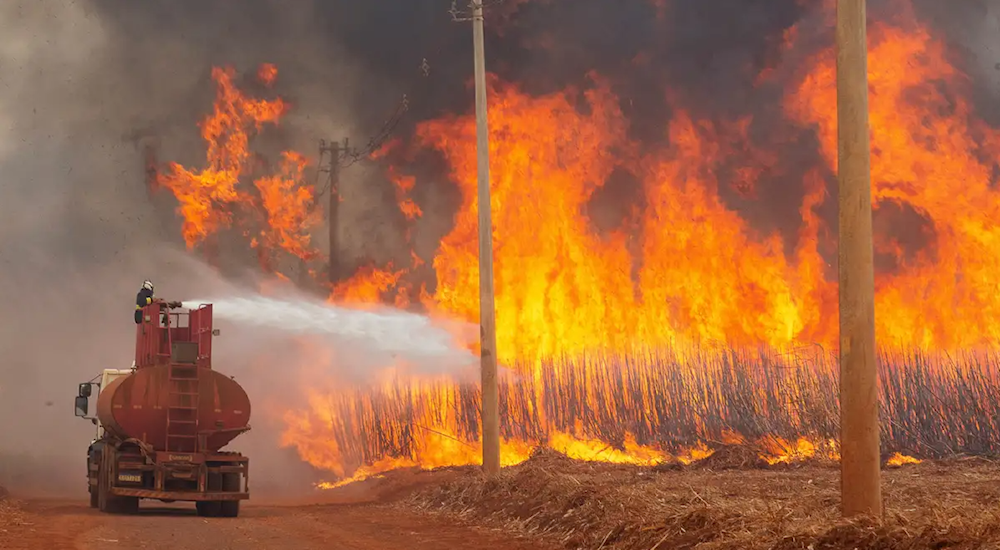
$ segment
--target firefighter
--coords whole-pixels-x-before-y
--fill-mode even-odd
[[[141,288],[136,297],[136,308],[134,318],[136,324],[141,324],[142,320],[142,308],[152,303],[155,298],[154,295],[154,288],[153,283],[149,280],[145,280]]]

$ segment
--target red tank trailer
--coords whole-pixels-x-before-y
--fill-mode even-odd
[[[156,301],[142,309],[142,321],[136,328],[135,362],[130,370],[105,370],[100,381],[80,384],[75,406],[77,415],[92,420],[98,427],[98,434],[88,451],[88,475],[91,506],[104,512],[131,513],[136,512],[140,498],[166,501],[194,501],[199,515],[233,517],[238,515],[240,501],[249,498],[248,477],[249,459],[239,453],[219,450],[249,429],[250,402],[246,393],[236,381],[212,369],[212,338],[219,333],[212,327],[212,307],[209,303],[187,311],[180,310],[180,304]],[[89,417],[89,398],[95,385],[99,388],[95,417]]]

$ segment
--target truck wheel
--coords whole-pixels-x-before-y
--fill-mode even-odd
[[[197,514],[202,517],[218,517],[221,512],[220,502],[216,501],[198,501],[195,503]]]
[[[221,512],[221,503],[218,501],[198,501],[196,504],[196,509],[199,516],[206,517],[218,517]],[[207,473],[206,476],[206,490],[210,493],[214,493],[221,490],[222,482],[220,474]]]
[[[239,517],[240,513],[240,501],[236,500],[225,500],[219,503],[222,507],[219,514],[220,517],[231,518]]]
[[[90,505],[91,508],[98,508],[99,504],[98,497],[98,485],[94,483],[94,473],[92,466],[100,464],[96,458],[95,454],[91,448],[88,452],[87,461],[87,480]]]
[[[103,459],[99,465],[98,484],[96,488],[98,505],[98,509],[103,513],[112,513],[112,496],[109,492],[109,473],[106,467],[107,461]]]
[[[120,514],[137,514],[139,509],[139,497],[114,497],[116,501],[116,512]]]
[[[239,516],[240,504],[240,500],[236,500],[232,501],[224,501],[220,502],[221,507],[220,512],[220,517],[235,518]]]
[[[240,475],[237,473],[227,473],[222,475],[222,490],[225,492],[240,492]],[[235,500],[231,501],[221,501],[221,511],[220,515],[223,517],[232,518],[238,517],[240,506],[240,500]]]
[[[99,469],[97,493],[97,506],[100,511],[104,513],[121,514],[135,514],[138,510],[138,497],[119,497],[111,494],[110,491],[111,486],[113,457],[108,457],[106,450],[100,462]]]

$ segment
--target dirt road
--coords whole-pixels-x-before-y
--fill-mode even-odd
[[[480,550],[547,550],[536,543],[512,538],[499,533],[457,525],[453,522],[380,505],[354,504],[291,506],[246,505],[238,519],[207,519],[196,516],[192,507],[157,507],[155,502],[145,503],[138,516],[108,516],[90,509],[85,502],[28,500],[6,514],[18,516],[14,521],[0,522],[0,548],[7,550],[35,549],[58,550],[251,550],[374,550],[389,549],[438,550],[476,548]]]

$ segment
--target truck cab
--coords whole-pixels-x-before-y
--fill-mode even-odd
[[[102,389],[108,387],[114,380],[128,375],[134,372],[134,362],[132,367],[128,369],[104,369],[99,377],[100,382],[94,382],[99,378],[96,377],[90,381],[79,384],[78,393],[75,399],[75,416],[90,420],[95,426],[95,437],[89,446],[87,452],[88,478],[93,477],[92,466],[97,464],[103,450],[104,427],[97,416],[89,416],[91,396],[97,397]],[[96,487],[88,482],[88,489],[91,507],[97,508],[98,503]],[[95,386],[97,393],[92,392]]]
[[[93,381],[81,383],[79,386],[78,394],[75,400],[75,416],[91,420],[96,427],[95,442],[103,437],[104,433],[104,428],[96,416],[89,416],[89,410],[90,406],[89,399],[93,394],[93,387],[96,386],[98,396],[102,388],[106,388],[109,384],[118,378],[131,374],[134,370],[134,363],[132,368],[126,369],[104,369],[99,377],[100,382]],[[99,379],[96,376],[94,380]]]

